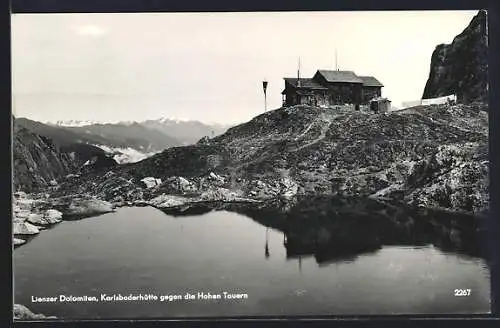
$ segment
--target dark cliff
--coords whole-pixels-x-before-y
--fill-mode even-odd
[[[24,128],[14,123],[13,132],[13,164],[14,172],[13,176],[14,190],[18,191],[33,192],[49,186],[51,182],[76,170],[76,163],[69,154],[63,152],[60,147],[53,143],[51,139],[35,134]]]
[[[487,102],[488,98],[488,80],[487,73],[488,65],[487,61],[488,51],[487,20],[487,12],[481,9],[462,33],[456,36],[451,44],[441,44],[437,46],[433,53],[431,58],[430,73],[423,94],[423,99],[445,96],[452,94],[456,94],[458,103]]]

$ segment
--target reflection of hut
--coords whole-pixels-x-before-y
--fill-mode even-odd
[[[269,240],[268,234],[269,228],[266,228],[266,234],[265,251],[265,257],[266,259],[270,257],[269,247],[268,238]]]
[[[378,97],[380,98],[375,98],[370,101],[370,108],[373,112],[380,113],[388,112],[390,109],[391,105],[391,101],[386,98],[384,98]]]

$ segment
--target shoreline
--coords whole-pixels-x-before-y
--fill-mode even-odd
[[[13,216],[12,246],[14,250],[26,244],[42,232],[51,228],[62,222],[88,218],[114,212],[121,208],[132,207],[152,207],[160,210],[181,210],[199,206],[231,205],[246,204],[265,205],[279,200],[288,201],[301,197],[315,196],[296,194],[293,198],[271,197],[257,199],[238,197],[233,198],[208,200],[197,197],[191,197],[163,194],[149,200],[138,200],[130,202],[120,202],[112,203],[96,198],[67,197],[71,207],[73,201],[77,200],[77,210],[69,211],[60,211],[51,206],[56,199],[49,198],[41,199],[31,194],[17,192],[21,195],[12,201],[18,210]],[[414,207],[399,200],[395,200],[385,197],[376,198],[372,195],[365,198],[384,204],[388,203],[395,206],[403,206],[418,211],[430,211],[448,214],[464,215],[474,217],[484,217],[485,213],[471,213],[463,211],[454,211],[447,208],[433,207]],[[33,208],[27,209],[22,204],[31,204]],[[315,195],[322,196],[340,197],[337,195]],[[41,208],[36,208],[36,203],[41,204]],[[43,216],[43,213],[50,213],[50,216]],[[340,198],[361,198],[363,197],[347,197]]]

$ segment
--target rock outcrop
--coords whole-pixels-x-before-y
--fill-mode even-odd
[[[14,170],[13,181],[15,190],[21,190],[29,192],[49,187],[51,185],[51,181],[56,180],[76,170],[76,166],[74,161],[69,155],[65,153],[49,139],[35,134],[20,126],[14,123],[13,146],[13,164]]]
[[[423,99],[445,96],[453,94],[457,96],[457,103],[488,102],[488,50],[487,17],[486,11],[481,10],[472,20],[462,33],[455,37],[451,44],[441,44],[437,46],[431,57],[430,72],[423,94]]]
[[[39,228],[30,223],[26,222],[18,221],[14,221],[13,224],[13,234],[16,235],[34,235],[39,233],[40,232]]]

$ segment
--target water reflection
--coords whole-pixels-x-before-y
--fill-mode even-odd
[[[270,256],[269,247],[269,229],[267,226],[266,230],[266,234],[265,251],[265,257],[267,260]]]
[[[199,215],[215,210],[229,210],[246,216],[266,227],[265,249],[264,256],[269,259],[270,253],[268,238],[269,228],[283,232],[283,243],[288,259],[297,259],[300,265],[303,258],[313,257],[321,267],[334,262],[352,262],[360,255],[374,253],[386,246],[405,246],[416,247],[432,245],[444,252],[459,254],[466,257],[484,258],[480,243],[479,219],[469,215],[441,212],[429,210],[413,210],[403,206],[384,203],[369,199],[321,197],[309,197],[290,201],[277,201],[260,204],[199,204],[188,208],[164,210],[166,213],[177,217]]]

